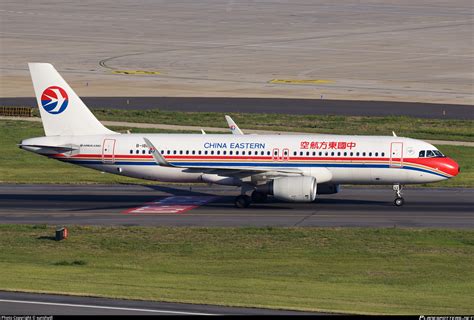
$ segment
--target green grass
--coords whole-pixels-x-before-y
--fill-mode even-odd
[[[408,136],[413,138],[439,140],[474,141],[474,121],[470,120],[425,119],[402,116],[376,117],[342,116],[299,115],[265,114],[229,113],[241,129],[253,129],[318,133],[374,135],[391,135],[393,130],[400,136]],[[224,113],[212,112],[178,112],[164,111],[157,109],[141,110],[94,109],[94,114],[101,120],[106,120],[183,125],[195,125],[227,128],[227,124],[224,118]]]
[[[61,242],[53,241],[54,229],[48,226],[0,225],[0,289],[65,293],[96,296],[225,305],[364,313],[430,314],[472,314],[474,310],[474,231],[440,230],[329,228],[225,228],[71,227],[69,239]]]
[[[20,149],[15,145],[23,139],[43,135],[42,124],[23,121],[5,121],[0,121],[0,134],[2,138],[0,141],[0,183],[7,183],[119,183],[155,183],[155,182],[124,177],[116,175],[104,173],[60,162],[56,160],[46,158]],[[470,147],[452,146],[438,146],[440,150],[457,161],[461,165],[462,171],[460,175],[452,179],[438,183],[429,184],[428,186],[439,187],[474,187],[474,148]],[[163,130],[137,129],[133,132],[164,132]],[[112,129],[125,131],[124,128],[114,128]]]

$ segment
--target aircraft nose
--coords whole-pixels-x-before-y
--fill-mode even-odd
[[[450,158],[445,158],[442,164],[443,164],[441,170],[453,176],[453,177],[459,174],[460,170],[460,168],[457,162]]]

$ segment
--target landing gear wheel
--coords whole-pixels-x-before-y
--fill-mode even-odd
[[[251,199],[253,202],[260,203],[266,202],[267,198],[267,194],[259,191],[253,191],[251,195]]]
[[[403,205],[404,203],[404,198],[400,197],[397,197],[394,201],[395,206],[398,206],[399,207]]]
[[[251,203],[251,199],[249,196],[245,195],[240,195],[236,197],[235,202],[235,206],[238,208],[245,208],[249,207]]]

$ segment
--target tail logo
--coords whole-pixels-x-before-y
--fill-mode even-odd
[[[53,114],[59,114],[63,112],[67,108],[68,102],[68,96],[65,90],[60,87],[56,86],[51,86],[43,91],[41,98],[41,102],[42,106],[48,113]]]

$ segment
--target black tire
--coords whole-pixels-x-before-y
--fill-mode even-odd
[[[261,203],[266,202],[267,198],[267,194],[262,192],[257,191],[253,191],[251,195],[251,198],[252,202],[259,203]]]
[[[235,206],[238,208],[245,208],[249,207],[251,202],[251,198],[249,196],[245,195],[240,195],[236,197],[235,202]]]
[[[401,197],[399,197],[395,199],[394,202],[395,206],[399,206],[397,207],[403,206],[404,202],[404,199]]]

